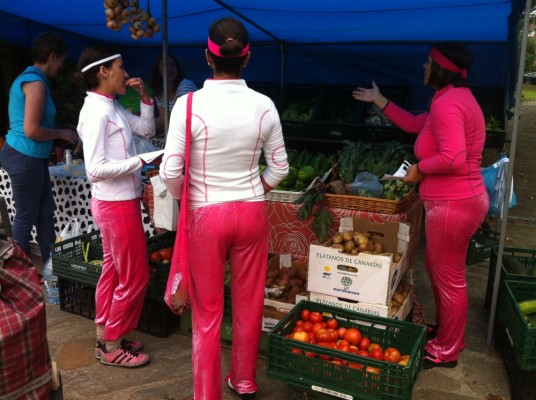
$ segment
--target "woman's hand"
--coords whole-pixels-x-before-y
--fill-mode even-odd
[[[414,184],[418,183],[423,180],[424,176],[420,171],[417,166],[417,164],[412,164],[408,169],[406,173],[406,176],[401,181],[407,184]]]
[[[359,87],[355,89],[352,93],[353,98],[359,101],[367,102],[370,103],[374,103],[378,107],[383,110],[386,106],[389,100],[383,96],[374,81],[372,81],[372,88],[367,88]]]
[[[141,98],[145,103],[149,103],[151,102],[151,98],[148,92],[142,79],[140,78],[130,78],[125,82],[125,86],[133,88],[136,92],[138,92]]]
[[[71,129],[60,129],[60,139],[62,139],[76,146],[78,145],[79,141],[79,137],[76,131]]]

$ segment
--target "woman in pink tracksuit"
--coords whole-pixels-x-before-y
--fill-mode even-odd
[[[414,115],[398,107],[383,96],[373,81],[372,89],[358,88],[353,92],[354,99],[374,103],[399,127],[409,133],[419,133],[414,148],[418,162],[410,167],[404,179],[405,183],[418,183],[419,195],[424,202],[426,243],[425,266],[429,275],[434,295],[436,324],[425,347],[424,368],[442,367],[451,368],[456,366],[459,353],[465,346],[464,338],[468,309],[468,299],[465,274],[466,270],[465,261],[470,240],[486,217],[489,207],[489,200],[481,173],[482,154],[486,138],[485,121],[482,110],[469,89],[467,81],[467,71],[472,63],[472,55],[469,49],[462,45],[454,43],[441,43],[432,47],[425,65],[424,84],[436,90],[427,113]]]
[[[288,172],[288,163],[279,116],[274,103],[267,97],[248,88],[240,73],[250,59],[248,33],[242,23],[232,18],[223,18],[210,26],[206,56],[208,64],[213,70],[213,78],[205,81],[203,88],[193,94],[191,130],[191,164],[189,174],[189,254],[193,336],[194,400],[218,400],[222,399],[220,332],[224,302],[224,281],[226,258],[230,259],[233,326],[233,346],[230,370],[225,379],[229,388],[245,399],[253,399],[257,390],[256,377],[257,358],[261,336],[264,290],[268,257],[268,221],[264,195],[284,179]],[[159,174],[174,198],[181,198],[185,149],[185,130],[187,95],[177,100],[171,114],[165,150]],[[269,167],[260,176],[258,163],[262,151]]]
[[[130,78],[124,68],[121,55],[112,49],[100,46],[93,46],[85,49],[80,56],[78,78],[86,84],[88,90],[79,118],[77,130],[83,142],[85,165],[87,176],[92,185],[91,209],[93,218],[100,230],[103,248],[103,262],[101,275],[96,290],[96,315],[95,319],[97,340],[95,355],[103,364],[125,367],[138,367],[149,362],[149,355],[139,352],[143,346],[142,342],[130,340],[125,337],[137,327],[142,310],[149,278],[148,254],[145,235],[142,222],[140,201],[142,193],[141,170],[145,162],[137,156],[133,138],[134,134],[151,137],[155,134],[153,102],[140,78]],[[124,109],[116,100],[116,96],[125,94],[128,85],[139,93],[141,98],[141,115],[137,116]]]

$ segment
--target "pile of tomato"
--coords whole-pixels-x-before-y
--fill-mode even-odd
[[[384,348],[378,343],[373,342],[356,328],[339,326],[338,320],[334,318],[325,318],[321,312],[303,309],[300,316],[301,318],[296,322],[292,332],[285,336],[291,339],[353,354],[363,357],[368,357],[377,360],[406,365],[410,359],[410,355],[402,355],[398,349],[393,347]],[[322,359],[337,364],[342,365],[361,370],[365,369],[367,372],[380,374],[380,370],[378,368],[348,361],[343,359],[315,353],[298,349],[292,349],[292,353],[303,354],[309,357]]]
[[[149,254],[149,259],[152,261],[160,262],[164,263],[168,263],[171,261],[173,253],[173,247],[166,247],[161,249],[154,251]]]

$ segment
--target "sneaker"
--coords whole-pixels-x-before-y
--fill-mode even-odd
[[[457,366],[457,360],[448,361],[444,361],[430,354],[426,351],[425,352],[425,353],[423,361],[423,369],[431,369],[436,367],[449,368],[453,368]]]
[[[238,393],[232,385],[230,381],[230,378],[227,378],[226,381],[228,385],[228,386],[235,395],[240,396],[241,399],[248,400],[255,400],[256,394],[256,392],[248,393]]]
[[[105,347],[101,353],[101,363],[108,365],[120,366],[122,367],[133,368],[142,366],[149,362],[149,357],[147,354],[136,352],[130,349],[120,346],[118,349],[112,352],[107,352]]]
[[[135,352],[138,352],[143,349],[144,345],[141,341],[125,339],[123,338],[120,343],[120,347],[124,347],[131,350]],[[95,349],[95,358],[100,360],[101,358],[101,354],[105,346],[104,342],[99,340],[96,344]]]

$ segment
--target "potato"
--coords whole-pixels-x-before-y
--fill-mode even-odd
[[[351,241],[353,239],[352,236],[352,232],[350,231],[346,231],[342,233],[342,238],[343,242]]]
[[[358,255],[360,252],[358,248],[354,248],[350,253],[352,255]]]
[[[332,243],[335,244],[339,244],[343,242],[342,234],[338,233],[332,239]]]
[[[381,243],[377,242],[375,242],[373,246],[373,253],[378,254],[382,253],[383,251],[383,245]]]
[[[369,238],[362,234],[362,233],[356,232],[358,233],[353,235],[353,239],[356,245],[365,245],[369,242]]]
[[[337,249],[341,252],[344,251],[344,246],[341,244],[332,244],[331,246],[332,248]]]
[[[344,251],[350,253],[351,253],[351,251],[355,249],[355,243],[351,240],[349,240],[344,242]]]
[[[393,256],[393,260],[398,263],[401,259],[402,258],[402,254],[400,252],[396,252]]]

